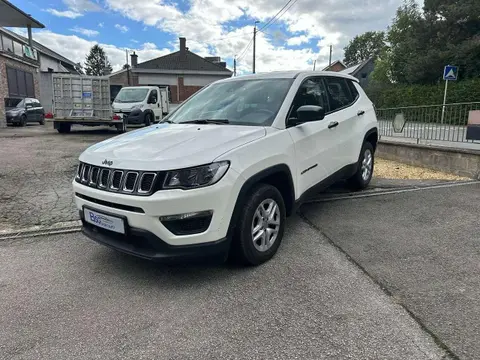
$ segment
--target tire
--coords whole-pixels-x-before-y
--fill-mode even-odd
[[[40,116],[39,124],[41,125],[45,125],[45,118],[43,114],[41,115]]]
[[[115,127],[116,125],[117,132],[121,133],[125,133],[126,131],[126,126],[125,121],[120,124],[116,124]]]
[[[233,241],[231,251],[231,258],[242,264],[253,266],[259,265],[271,259],[276,253],[280,245],[283,238],[286,216],[286,211],[284,201],[282,195],[276,187],[266,184],[257,184],[252,190],[245,201],[233,235]],[[277,229],[276,236],[273,230],[269,235],[273,243],[267,243],[261,235],[257,241],[253,241],[254,235],[258,235],[262,232],[267,235],[263,228]],[[266,222],[262,223],[260,215],[261,207],[265,210],[271,209],[273,216],[271,224]],[[253,231],[256,226],[262,227],[257,232]],[[272,206],[276,203],[277,207]],[[268,212],[263,214],[268,215]]]
[[[152,121],[152,115],[150,113],[146,113],[145,116],[145,121],[144,119],[145,126],[150,126]]]
[[[362,147],[358,162],[357,171],[352,177],[347,180],[348,186],[353,190],[363,190],[369,185],[373,175],[374,169],[374,152],[373,145],[369,142],[365,142]]]
[[[22,115],[21,119],[20,117],[20,121],[19,126],[24,127],[27,125],[27,117],[25,115]]]
[[[67,123],[61,123],[58,128],[57,130],[58,132],[63,134],[65,133],[69,133],[71,130],[71,124]]]

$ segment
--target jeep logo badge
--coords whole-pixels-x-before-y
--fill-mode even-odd
[[[111,166],[113,165],[113,161],[110,161],[106,159],[102,162],[102,165],[106,165]]]

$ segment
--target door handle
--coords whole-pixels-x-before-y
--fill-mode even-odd
[[[330,129],[331,129],[339,125],[340,124],[336,121],[332,122],[328,125],[329,130]]]
[[[357,116],[361,116],[365,114],[365,111],[361,110],[357,112]]]

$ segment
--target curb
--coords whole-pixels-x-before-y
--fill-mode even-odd
[[[57,234],[77,232],[81,230],[81,220],[76,220],[78,221],[62,222],[50,225],[42,225],[24,228],[7,230],[0,230],[0,241],[22,238],[29,237],[34,237],[46,235],[52,235]]]

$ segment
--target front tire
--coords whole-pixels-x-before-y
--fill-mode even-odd
[[[60,123],[58,128],[57,131],[62,134],[69,133],[71,130],[71,124],[67,123]]]
[[[150,113],[146,113],[145,116],[145,120],[144,122],[146,127],[151,125],[152,119],[152,115]]]
[[[43,114],[40,116],[39,124],[41,125],[45,125],[45,118]]]
[[[22,127],[25,127],[27,124],[27,118],[24,114],[20,119],[20,123],[18,124]]]
[[[283,197],[277,188],[268,184],[258,184],[250,193],[245,202],[234,233],[234,241],[232,245],[232,256],[241,263],[247,265],[259,265],[271,259],[276,253],[280,245],[283,238],[286,216],[286,211]]]
[[[358,162],[357,169],[356,173],[349,179],[348,178],[347,182],[349,186],[352,190],[363,190],[369,185],[373,175],[374,169],[374,152],[373,145],[369,142],[365,142],[362,147]]]

